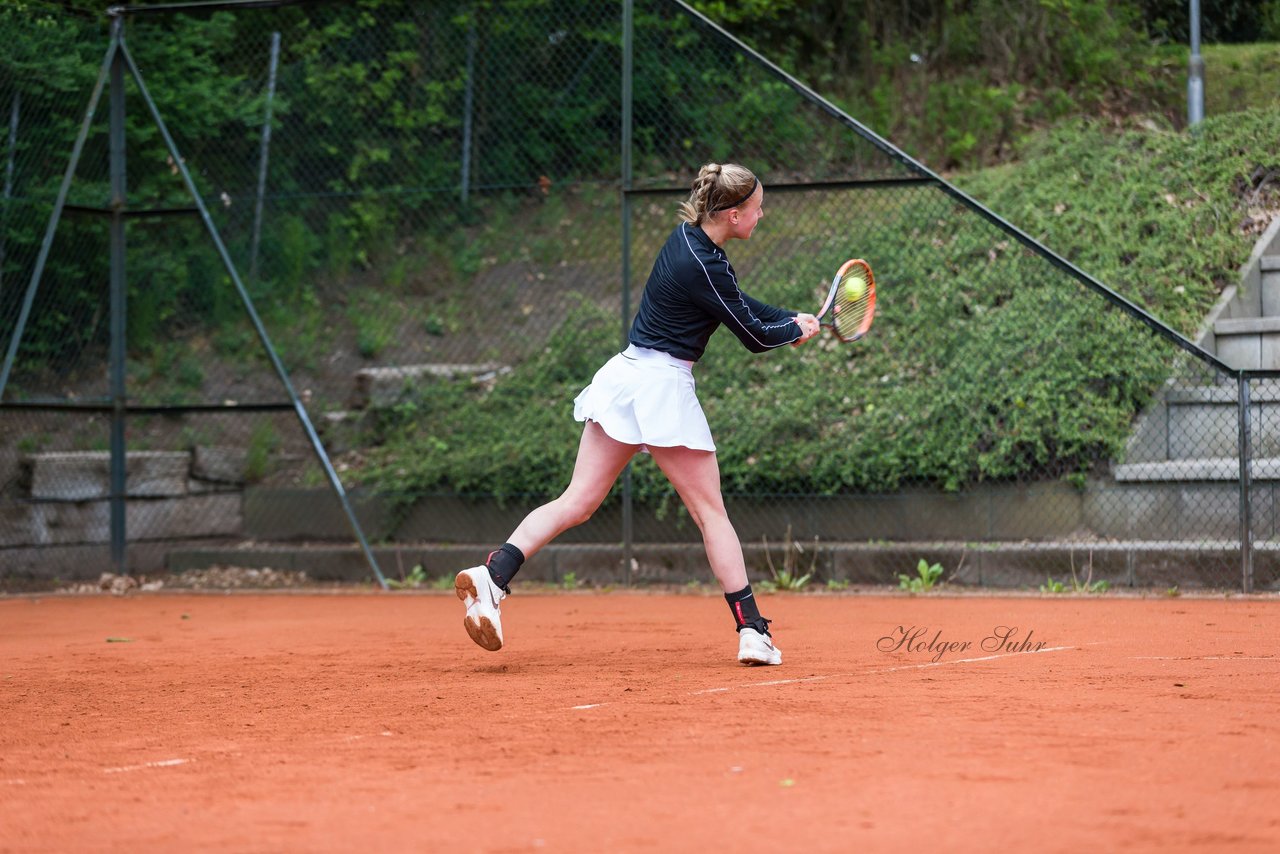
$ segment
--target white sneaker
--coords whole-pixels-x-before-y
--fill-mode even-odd
[[[749,665],[780,665],[782,661],[781,651],[773,644],[771,637],[761,633],[750,627],[745,627],[739,630],[739,647],[738,658],[739,662]]]
[[[502,647],[503,641],[499,603],[507,594],[493,581],[486,566],[481,565],[459,572],[455,579],[455,591],[458,597],[467,606],[463,624],[473,641],[487,650],[496,651]]]

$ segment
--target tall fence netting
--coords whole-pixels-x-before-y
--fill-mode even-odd
[[[727,247],[746,291],[770,303],[812,312],[833,269],[850,256],[866,258],[880,279],[879,315],[871,335],[851,348],[830,340],[753,357],[721,333],[697,367],[698,389],[719,445],[726,501],[757,574],[789,562],[835,588],[850,582],[898,583],[918,562],[939,563],[947,580],[993,586],[1275,586],[1267,558],[1275,524],[1265,459],[1242,491],[1239,383],[1107,300],[896,152],[676,2],[634,3],[632,78],[624,81],[623,4],[527,1],[310,3],[124,14],[124,42],[146,89],[126,73],[127,525],[134,566],[160,569],[236,560],[283,563],[335,578],[351,571],[321,546],[351,543],[352,530],[182,177],[184,165],[388,575],[421,546],[423,562],[459,559],[502,542],[523,514],[567,485],[580,427],[571,419],[572,398],[618,347],[679,203],[702,162],[742,161],[767,184],[764,221],[751,241]],[[32,287],[57,194],[112,34],[109,21],[34,3],[0,10],[7,43],[0,106],[5,118],[0,345],[12,356],[0,403],[0,575],[14,580],[96,574],[108,561],[110,404],[109,92],[90,120],[87,138],[38,286]],[[607,545],[598,580],[686,580],[665,571],[663,546],[694,551],[700,537],[650,460],[636,462],[592,521],[566,534],[562,543]],[[1255,381],[1252,453],[1271,458],[1268,381]],[[180,155],[176,162],[146,103],[153,102]],[[428,557],[425,544],[456,544],[444,559]]]

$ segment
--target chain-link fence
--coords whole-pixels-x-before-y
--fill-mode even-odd
[[[0,272],[0,344],[7,352],[0,401],[0,576],[16,581],[95,574],[115,562],[144,570],[234,562],[306,569],[321,577],[368,573],[352,517],[389,577],[418,564],[440,575],[502,542],[523,514],[567,485],[580,427],[571,418],[571,399],[622,341],[653,260],[701,163],[738,160],[767,185],[766,218],[751,241],[727,247],[746,290],[767,302],[812,312],[831,273],[850,254],[867,257],[881,280],[880,312],[872,336],[849,348],[829,340],[758,357],[717,335],[695,372],[717,442],[727,502],[756,572],[812,573],[813,583],[890,582],[936,562],[953,582],[1000,586],[1276,586],[1270,468],[1274,392],[1266,374],[1243,376],[1171,332],[979,206],[677,1],[364,3],[218,4],[80,17],[34,3],[0,10],[12,56],[0,61],[6,163]],[[595,517],[537,557],[531,573],[606,581],[708,578],[696,528],[651,460],[639,457]]]

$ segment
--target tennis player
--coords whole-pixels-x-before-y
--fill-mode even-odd
[[[485,564],[457,573],[454,589],[466,608],[464,623],[471,638],[484,649],[497,651],[504,644],[499,605],[523,562],[565,530],[589,520],[629,460],[638,452],[648,452],[674,487],[701,532],[709,562],[733,614],[739,638],[738,661],[751,665],[778,665],[782,660],[748,582],[741,544],[723,504],[715,445],[697,397],[691,367],[702,355],[712,334],[723,324],[751,351],[760,353],[789,344],[800,345],[819,331],[819,321],[811,314],[788,311],[762,303],[743,292],[723,248],[732,239],[748,240],[762,217],[764,189],[754,173],[740,165],[710,163],[701,168],[688,200],[681,205],[681,222],[671,234],[656,259],[628,337],[629,346],[606,363],[574,401],[574,418],[585,423],[571,482],[562,495],[528,514],[503,546],[489,554]]]

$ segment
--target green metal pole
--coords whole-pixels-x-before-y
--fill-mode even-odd
[[[111,412],[110,437],[110,518],[111,562],[117,574],[127,573],[126,548],[127,537],[126,522],[127,468],[126,423],[127,390],[125,373],[127,288],[125,266],[126,161],[124,63],[121,53],[117,50],[111,66],[109,104],[110,244],[110,330],[109,361]],[[112,18],[112,38],[118,44],[122,44],[123,22],[121,15]]]
[[[471,181],[471,155],[473,143],[473,121],[475,78],[475,57],[477,46],[477,17],[479,13],[478,6],[472,5],[468,27],[466,49],[466,76],[464,94],[463,134],[461,156],[460,199],[464,206],[468,204]]]
[[[630,285],[631,275],[630,252],[631,216],[632,154],[631,145],[632,131],[634,35],[633,28],[633,0],[623,0],[623,41],[621,143],[622,208],[621,239],[622,269],[621,332],[622,344],[626,345],[630,316]],[[623,474],[622,497],[622,522],[624,577],[626,586],[631,586],[634,547],[632,477],[632,464],[628,463]]]
[[[20,109],[20,93],[15,91],[13,95],[9,126],[3,202],[3,214],[0,220],[0,295],[3,295],[3,267],[6,254],[8,222],[13,191],[17,137]]]
[[[1253,592],[1253,548],[1251,491],[1252,449],[1250,416],[1250,381],[1242,371],[1238,378],[1238,418],[1239,434],[1238,441],[1240,524],[1242,591],[1247,594]]]

